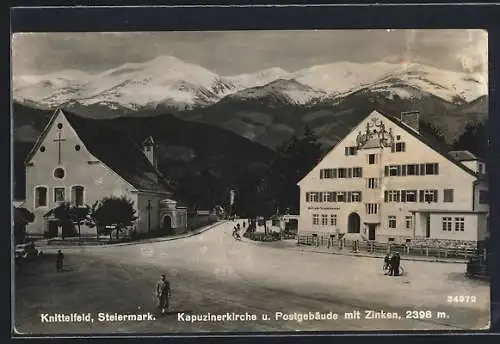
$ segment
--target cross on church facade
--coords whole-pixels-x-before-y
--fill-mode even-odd
[[[53,141],[58,143],[58,164],[61,164],[61,142],[66,141],[66,139],[61,138],[61,132],[59,129],[58,134],[58,138],[54,139]]]

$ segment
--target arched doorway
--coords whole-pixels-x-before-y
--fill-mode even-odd
[[[168,216],[164,216],[163,221],[162,228],[163,232],[170,233],[172,230],[172,221],[170,217],[170,216],[166,215]]]
[[[353,213],[350,214],[348,218],[348,233],[360,233],[360,218],[359,214],[353,212]]]

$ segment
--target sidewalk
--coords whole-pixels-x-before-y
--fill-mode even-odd
[[[331,248],[311,246],[298,246],[296,240],[285,240],[266,242],[254,241],[242,236],[242,242],[249,244],[272,247],[278,249],[284,249],[302,252],[311,252],[316,253],[338,255],[370,258],[383,259],[386,254],[377,253],[371,254],[367,252],[362,252],[356,253],[347,248],[348,249],[341,250],[337,248]],[[464,264],[468,262],[466,260],[447,258],[426,257],[401,255],[401,261],[415,261],[436,262],[447,263]]]
[[[49,244],[47,239],[42,240],[38,242],[38,246],[42,248],[48,249],[60,247],[69,248],[81,248],[86,247],[90,248],[99,247],[111,247],[131,245],[151,243],[169,241],[181,239],[191,237],[202,233],[226,222],[227,221],[218,221],[210,225],[205,226],[189,232],[181,234],[165,237],[148,238],[146,239],[127,242],[107,244],[92,243],[88,244],[71,243],[65,244]]]

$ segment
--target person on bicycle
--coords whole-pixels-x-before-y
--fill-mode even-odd
[[[234,226],[234,229],[232,234],[235,239],[240,239],[240,235],[239,232],[240,228],[239,224],[236,226]]]
[[[400,257],[398,252],[395,252],[390,259],[391,271],[390,275],[393,276],[399,276],[400,261]]]
[[[385,271],[391,268],[391,254],[389,251],[384,258],[384,266],[383,270]],[[387,272],[384,273],[387,274]]]

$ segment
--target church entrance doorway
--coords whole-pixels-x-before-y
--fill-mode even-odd
[[[348,218],[348,233],[360,233],[360,218],[359,214],[353,212],[353,213],[350,214]]]
[[[168,216],[164,216],[163,221],[162,228],[163,232],[168,233],[172,232],[172,221],[170,217],[170,216],[166,215]]]

